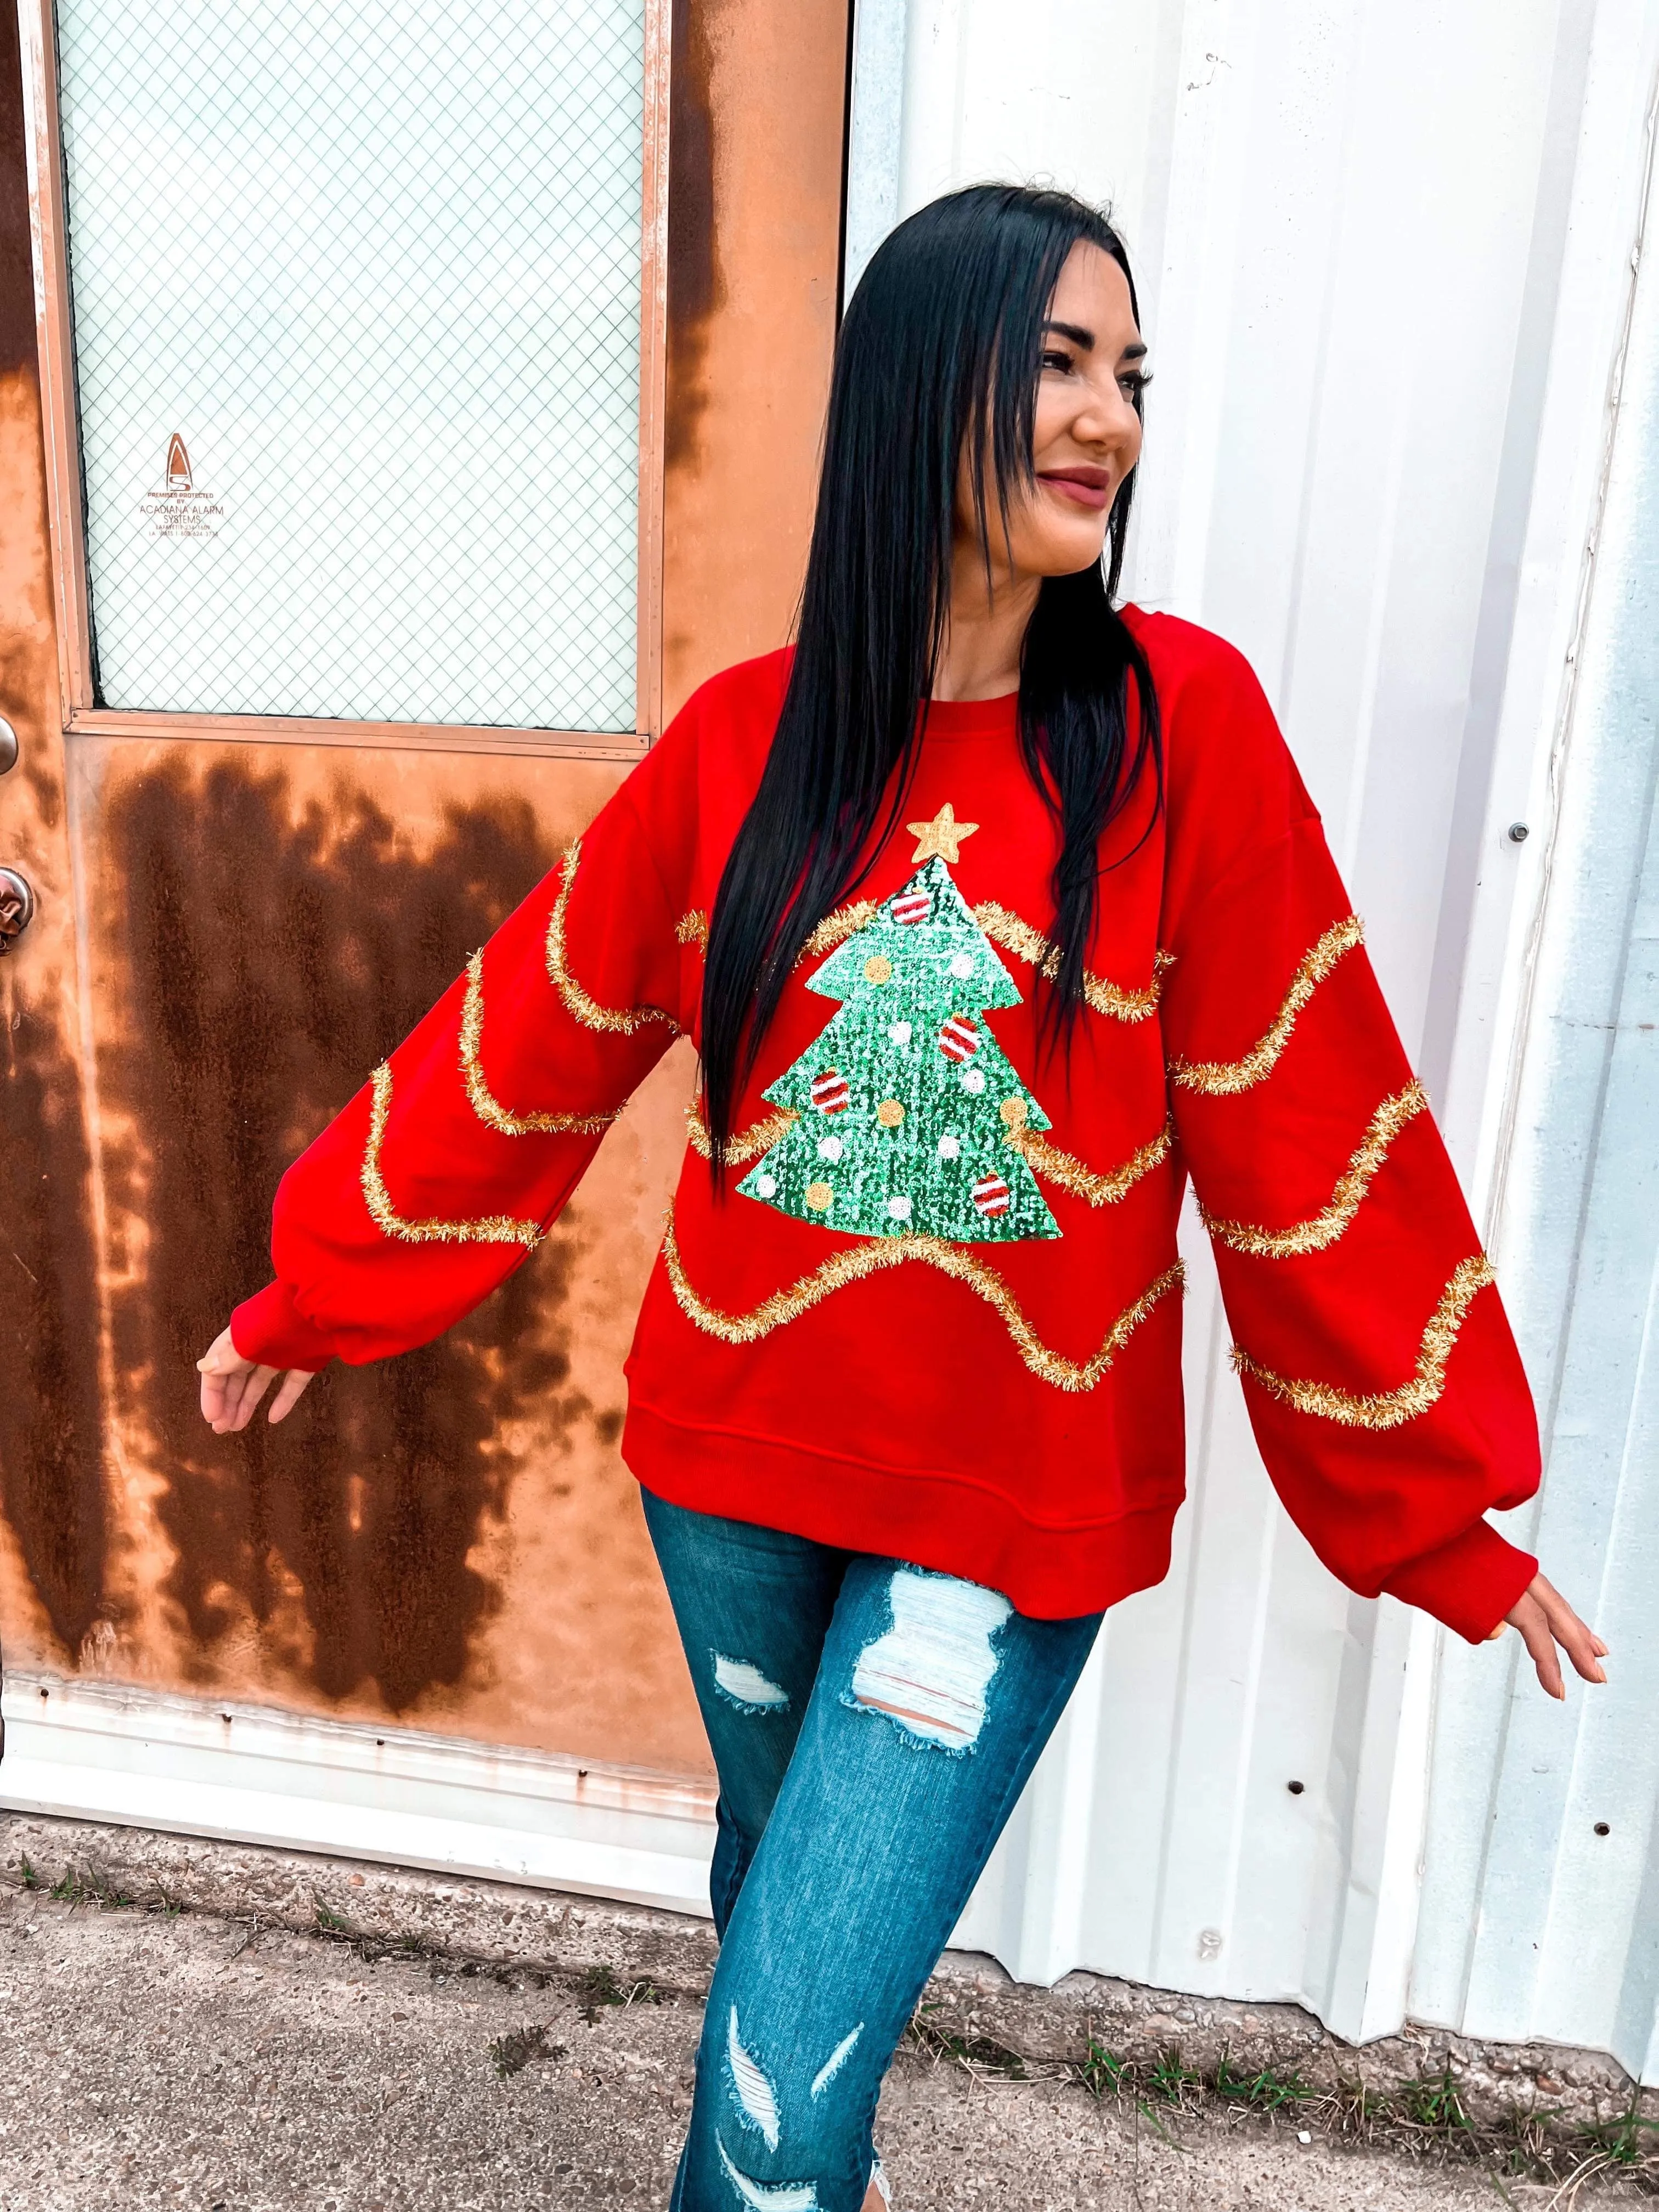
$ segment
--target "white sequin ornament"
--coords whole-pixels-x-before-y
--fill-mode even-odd
[[[986,1086],[986,1078],[983,1071],[970,1065],[963,1069],[961,1078],[962,1088],[969,1093],[976,1096],[983,1091]]]
[[[830,1134],[819,1140],[817,1148],[819,1158],[832,1162],[839,1161],[842,1158],[843,1147],[842,1139]]]
[[[908,1045],[913,1034],[912,1024],[907,1021],[898,1021],[890,1025],[888,1032],[890,1040],[902,1048]]]
[[[953,977],[962,980],[970,977],[974,974],[975,963],[972,956],[965,951],[958,951],[951,956],[948,963],[949,971]]]
[[[771,1175],[763,1175],[757,1178],[755,1188],[757,1194],[763,1199],[769,1200],[775,1196],[777,1187],[775,1180]]]
[[[896,1196],[889,1199],[886,1203],[886,1209],[889,1216],[896,1220],[906,1220],[909,1218],[912,1209],[912,1201],[908,1196]]]
[[[958,1158],[960,1153],[959,1139],[954,1135],[947,1134],[939,1139],[937,1149],[938,1158],[945,1160],[953,1160]]]

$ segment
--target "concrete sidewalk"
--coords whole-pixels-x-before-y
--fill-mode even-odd
[[[0,1890],[0,2203],[6,2212],[521,2212],[521,2208],[664,2206],[685,2118],[701,2008],[693,1996],[647,1990],[629,2002],[605,1968],[541,1978],[436,1958],[365,1957],[345,1943],[231,1919],[56,1902],[40,1890]],[[1492,2181],[1470,2169],[1298,2140],[1295,2124],[1182,2115],[1158,2124],[1069,2081],[990,2079],[907,2049],[891,2074],[878,2131],[900,2212],[1002,2207],[1012,2212],[1408,2212],[1496,2206]],[[1508,2182],[1512,2204],[1566,2206],[1559,2191]]]

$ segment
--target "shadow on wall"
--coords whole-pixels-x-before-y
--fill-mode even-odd
[[[335,1698],[373,1683],[391,1711],[465,1677],[471,1642],[499,1600],[468,1557],[485,1526],[502,1514],[516,1462],[497,1438],[501,1424],[532,1404],[556,1432],[594,1417],[586,1400],[561,1389],[570,1371],[563,1308],[573,1239],[557,1237],[465,1322],[423,1351],[374,1369],[331,1368],[286,1424],[216,1439],[199,1420],[194,1363],[238,1300],[267,1279],[270,1200],[286,1164],[425,1011],[554,857],[526,804],[453,807],[435,845],[418,850],[377,805],[349,786],[297,805],[284,773],[172,760],[112,793],[102,825],[98,872],[106,911],[97,934],[118,952],[113,1047],[100,1057],[104,1102],[135,1133],[106,1163],[112,1210],[143,1222],[144,1261],[113,1297],[117,1387],[165,1487],[154,1509],[177,1554],[165,1588],[188,1626],[191,1670],[210,1680],[216,1643],[257,1621],[273,1659],[313,1691]],[[33,1544],[63,1587],[52,1618],[71,1642],[94,1602],[100,1522],[88,1503],[72,1531]],[[296,1585],[305,1636],[291,1633]]]

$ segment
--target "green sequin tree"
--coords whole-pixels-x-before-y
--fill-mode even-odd
[[[1061,1234],[1024,1157],[1008,1140],[1011,1131],[1051,1126],[978,1012],[1021,1003],[1021,995],[937,853],[808,979],[809,990],[844,1002],[807,1052],[765,1091],[765,1099],[794,1115],[789,1127],[738,1186],[739,1192],[800,1219],[853,1234],[878,1237],[924,1233],[960,1243],[1053,1238]]]

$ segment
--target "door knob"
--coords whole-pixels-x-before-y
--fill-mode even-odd
[[[0,866],[0,956],[4,954],[33,919],[35,907],[34,893],[27,880],[18,871],[8,866]]]

